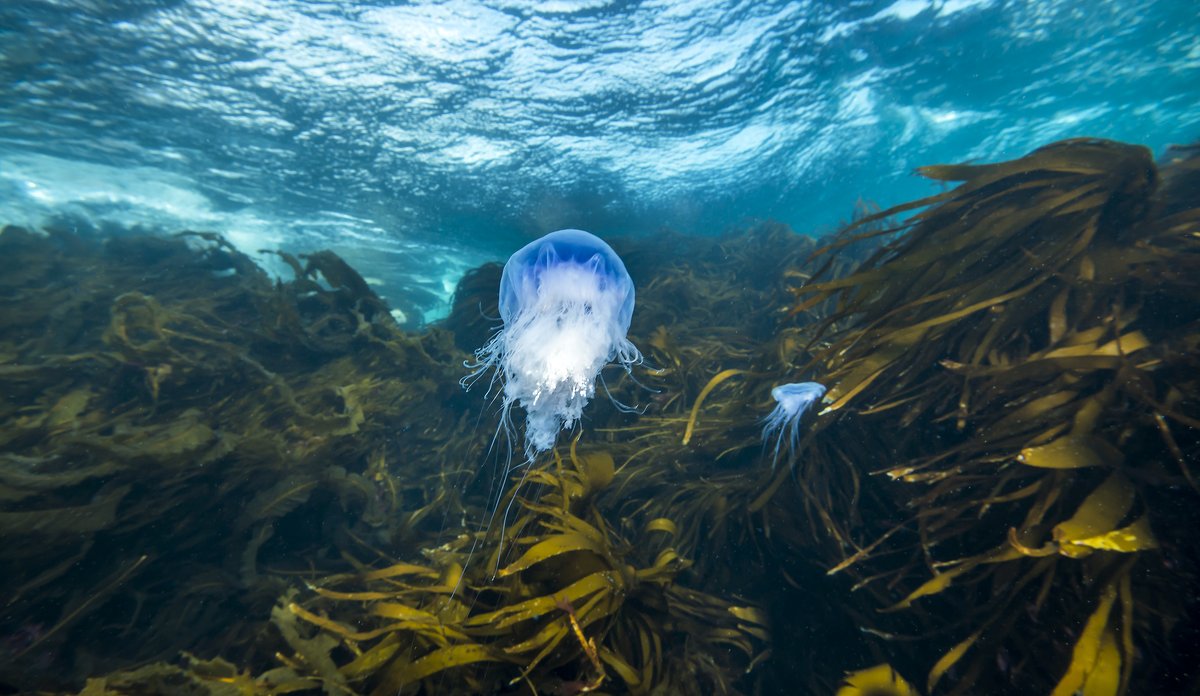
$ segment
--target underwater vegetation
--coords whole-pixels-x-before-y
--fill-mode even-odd
[[[274,283],[215,236],[191,234],[165,239],[132,235],[97,241],[58,231],[4,230],[0,253],[19,262],[0,279],[0,516],[6,611],[0,619],[0,680],[11,689],[101,693],[330,694],[1075,694],[1183,693],[1200,686],[1200,479],[1200,151],[1181,147],[1156,164],[1144,148],[1093,139],[1058,142],[1009,163],[924,167],[922,174],[954,185],[938,195],[881,212],[864,206],[841,232],[820,242],[771,224],[711,239],[672,234],[610,242],[637,291],[638,311],[619,324],[621,338],[644,349],[646,365],[605,373],[612,399],[595,399],[570,437],[558,437],[564,418],[519,473],[479,466],[502,415],[479,416],[479,399],[458,389],[464,359],[491,337],[489,317],[502,315],[504,269],[490,263],[463,278],[448,321],[417,336],[402,331],[359,276],[332,253],[284,258],[294,277]],[[513,522],[482,531],[498,472],[528,484],[503,487]],[[773,388],[813,378],[794,404],[769,397]]]
[[[359,276],[331,253],[283,258],[295,277],[275,284],[216,236],[191,234],[166,239],[132,235],[97,241],[54,229],[36,233],[7,227],[0,246],[22,271],[4,277],[5,438],[5,563],[22,571],[3,577],[10,600],[3,627],[2,681],[13,690],[77,688],[90,676],[92,692],[365,691],[413,676],[399,667],[438,648],[425,633],[396,629],[381,649],[359,634],[344,640],[313,616],[358,626],[376,603],[337,603],[315,588],[344,591],[356,584],[412,585],[393,599],[437,617],[437,632],[467,606],[476,614],[547,595],[500,630],[486,621],[464,626],[452,659],[430,658],[409,688],[473,694],[478,683],[567,694],[604,676],[605,688],[680,689],[700,694],[737,681],[749,663],[764,659],[767,631],[754,604],[699,589],[684,577],[691,564],[673,549],[677,529],[667,517],[635,529],[617,528],[591,508],[616,475],[611,456],[585,442],[563,471],[530,471],[540,495],[513,506],[519,512],[502,547],[516,552],[513,562],[474,563],[444,612],[428,601],[443,596],[429,576],[457,578],[489,505],[489,467],[479,467],[492,429],[478,426],[478,406],[457,385],[465,356],[448,330],[405,335]],[[497,315],[497,273],[483,302],[470,305],[469,317]],[[552,621],[570,633],[542,636],[532,653],[517,647]],[[556,549],[529,546],[558,526],[572,529]],[[424,568],[409,575],[351,577],[400,564]],[[560,479],[570,507],[545,509]],[[605,401],[595,420],[629,417]],[[517,686],[507,686],[543,649],[546,653]],[[501,542],[493,534],[477,553],[496,556]],[[586,463],[587,483],[571,485],[580,462]],[[352,662],[356,649],[381,662]],[[483,649],[491,658],[460,661]],[[579,485],[593,491],[580,503]]]
[[[0,547],[5,610],[0,617],[0,683],[19,691],[77,686],[84,676],[160,659],[175,659],[182,649],[249,662],[278,594],[341,546],[411,538],[432,508],[422,480],[386,477],[388,464],[405,456],[383,444],[402,430],[411,446],[453,452],[460,443],[445,443],[438,434],[458,418],[440,405],[457,397],[460,354],[445,331],[405,336],[358,275],[331,253],[282,259],[295,270],[295,279],[277,284],[218,237],[192,233],[165,239],[128,233],[101,241],[54,229],[36,233],[9,226],[0,235],[0,255],[8,264],[0,282]]]
[[[804,278],[793,312],[836,297],[837,308],[811,338],[816,352],[806,370],[826,375],[830,415],[820,419],[796,470],[799,479],[843,480],[804,497],[803,504],[826,524],[824,543],[831,573],[850,576],[874,634],[928,693],[1164,693],[1196,688],[1195,668],[1179,671],[1194,640],[1197,607],[1195,505],[1200,405],[1200,293],[1200,216],[1194,151],[1176,151],[1160,171],[1145,148],[1098,140],[1071,140],[1048,146],[1010,163],[922,168],[924,176],[961,184],[943,193],[864,220],[921,209],[901,224],[855,235],[853,227],[820,254],[832,255],[842,243],[883,232],[895,236],[853,273],[840,278]],[[936,658],[904,646],[913,639],[942,645]],[[854,327],[832,332],[826,327],[853,317]]]
[[[646,693],[666,687],[676,693],[714,693],[728,690],[732,677],[765,656],[767,632],[761,611],[688,588],[678,581],[691,564],[671,547],[677,529],[672,521],[662,517],[647,525],[635,542],[618,537],[590,501],[614,479],[614,462],[606,452],[578,453],[572,444],[566,461],[556,456],[553,468],[530,471],[527,480],[544,488],[537,501],[523,499],[510,542],[518,547],[515,560],[494,573],[477,573],[463,586],[458,577],[469,570],[464,538],[430,551],[424,564],[404,563],[326,578],[311,587],[317,596],[303,605],[291,603],[276,611],[276,623],[300,622],[319,627],[342,641],[347,661],[324,676],[373,694],[403,693],[426,681],[430,692],[494,693],[516,687],[541,693],[576,694],[599,689]],[[303,642],[296,641],[297,662],[303,663]],[[446,675],[467,665],[476,669]],[[491,662],[507,669],[486,669]]]

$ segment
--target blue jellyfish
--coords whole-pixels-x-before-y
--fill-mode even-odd
[[[784,438],[785,425],[791,451],[795,452],[799,439],[799,424],[803,415],[814,403],[825,395],[827,388],[816,382],[782,384],[773,388],[771,394],[777,403],[775,408],[764,421],[763,440],[765,446],[773,434],[776,436],[772,469],[776,466]]]
[[[615,361],[628,369],[642,359],[639,351],[626,337],[635,304],[635,289],[622,261],[607,243],[586,231],[571,229],[552,232],[515,252],[504,266],[500,287],[499,310],[504,325],[476,354],[473,373],[463,380],[466,387],[490,368],[497,367],[493,381],[500,379],[503,392],[501,426],[511,433],[510,408],[518,402],[527,414],[524,447],[527,461],[553,447],[560,429],[571,429],[594,394],[597,375],[608,364]]]

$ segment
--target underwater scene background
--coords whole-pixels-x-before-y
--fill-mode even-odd
[[[1200,18],[1191,3],[921,1],[873,2],[518,2],[371,3],[45,0],[4,3],[0,24],[0,693],[161,694],[1116,694],[1200,693],[1200,148]],[[483,372],[469,391],[461,383],[509,313],[501,297],[502,262],[532,240],[564,227],[600,235],[629,343],[615,342],[590,404],[546,447],[523,448],[528,399],[502,419],[507,373]],[[803,383],[795,421],[773,411],[786,383]]]

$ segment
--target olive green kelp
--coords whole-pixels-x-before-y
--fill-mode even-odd
[[[633,410],[596,398],[579,430],[534,464],[505,473],[487,453],[496,422],[484,396],[459,390],[462,361],[490,332],[500,268],[489,264],[463,278],[450,319],[418,337],[401,332],[361,278],[333,254],[279,258],[295,279],[275,284],[215,236],[117,238],[100,245],[69,234],[4,231],[0,250],[23,261],[0,279],[5,309],[0,347],[0,506],[9,607],[0,626],[0,676],[23,689],[87,684],[84,693],[506,693],[1109,694],[1177,691],[1195,673],[1198,617],[1200,408],[1200,158],[1185,148],[1157,167],[1143,148],[1089,140],[1057,143],[1010,163],[923,169],[956,189],[884,212],[866,208],[825,248],[776,224],[711,239],[671,234],[613,242],[639,288],[631,338],[648,357],[642,369],[604,373],[604,389]],[[802,442],[773,468],[760,439],[773,385],[810,379],[830,386],[829,401],[805,420]]]
[[[10,227],[0,237],[0,248],[18,269],[3,277],[4,323],[0,449],[5,566],[20,569],[4,578],[9,602],[0,630],[0,680],[18,689],[66,688],[89,677],[86,693],[184,693],[385,692],[394,687],[445,693],[494,691],[736,693],[748,690],[740,681],[767,656],[767,622],[756,605],[691,572],[702,520],[686,504],[664,506],[662,514],[620,517],[618,504],[653,499],[660,476],[629,476],[647,467],[670,473],[670,462],[646,459],[622,468],[632,446],[616,433],[638,418],[604,403],[591,410],[596,435],[531,469],[519,500],[508,483],[513,519],[480,532],[495,502],[494,466],[486,454],[496,420],[481,395],[464,395],[458,384],[465,356],[450,333],[436,327],[417,337],[400,331],[362,279],[332,253],[279,257],[295,278],[276,284],[217,236],[192,234],[169,239],[132,235],[98,241],[55,230],[37,234]],[[783,288],[784,267],[811,251],[811,242],[779,228],[764,234],[688,242],[705,251],[704,271],[716,278],[728,252],[748,257],[769,238],[790,244],[792,254],[775,256],[771,297]],[[477,317],[494,314],[495,278],[486,268],[464,280],[451,327],[487,334]],[[688,262],[666,268],[643,263],[681,292],[704,295]],[[777,314],[766,300],[741,318],[769,339]],[[633,401],[644,390],[624,376],[609,379],[613,392]],[[732,304],[752,301],[731,291],[740,280],[728,276],[719,290]],[[683,337],[702,334],[699,312],[690,323],[672,323]],[[703,319],[728,325],[738,313],[734,304]],[[649,299],[645,317],[664,321],[671,311]],[[701,370],[689,370],[685,386],[709,379]],[[662,256],[648,244],[645,258]]]
[[[851,575],[865,630],[878,639],[879,651],[932,693],[1112,694],[1174,691],[1196,668],[1175,662],[1186,639],[1171,630],[1196,607],[1200,426],[1200,212],[1195,186],[1196,158],[1184,153],[1159,172],[1146,149],[1100,140],[1070,140],[1048,146],[1010,163],[922,168],[928,178],[962,183],[950,191],[866,218],[867,222],[920,209],[900,225],[856,235],[853,228],[818,256],[867,236],[903,232],[849,276],[812,279],[797,288],[797,312],[834,298],[838,306],[813,338],[810,370],[827,375],[827,405],[797,464],[804,508],[826,531],[808,540],[823,547],[831,573]]]
[[[260,637],[275,598],[291,584],[285,573],[320,565],[356,537],[398,543],[411,539],[433,500],[421,476],[453,476],[433,464],[401,482],[388,473],[388,463],[404,459],[393,433],[408,428],[407,447],[443,453],[474,446],[469,433],[448,443],[435,432],[466,428],[440,405],[459,396],[456,363],[460,358],[445,331],[410,338],[396,327],[383,304],[341,260],[329,253],[282,260],[294,268],[295,279],[275,284],[251,261],[214,236],[194,234],[165,238],[129,234],[102,241],[59,230],[36,233],[10,227],[0,233],[0,306],[0,567],[5,609],[0,616],[0,682],[21,691],[78,683],[83,676],[158,658],[175,658],[182,649],[241,660],[272,647]]]
[[[615,535],[592,501],[614,478],[614,461],[608,452],[577,453],[573,443],[566,462],[555,452],[553,467],[529,471],[525,484],[542,493],[535,500],[519,499],[520,512],[503,534],[471,533],[425,553],[427,562],[379,565],[325,578],[310,585],[311,596],[293,598],[275,611],[274,620],[295,650],[295,658],[282,657],[298,672],[306,671],[330,693],[494,693],[515,687],[533,693],[731,693],[733,679],[765,656],[767,630],[764,615],[752,606],[739,606],[677,584],[677,576],[691,565],[672,546],[678,527],[665,517],[647,523],[635,546]],[[321,629],[324,640],[317,649],[298,624]]]

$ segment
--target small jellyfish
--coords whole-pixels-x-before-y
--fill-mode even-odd
[[[815,382],[781,384],[772,389],[771,394],[778,404],[764,421],[763,440],[765,447],[771,436],[776,435],[772,467],[776,467],[782,446],[786,427],[790,450],[794,452],[799,440],[799,424],[803,415],[814,403],[825,395],[826,389],[823,385]]]
[[[529,244],[513,254],[504,266],[499,292],[499,312],[504,325],[476,354],[473,373],[463,380],[466,387],[491,367],[498,367],[492,382],[499,378],[503,392],[501,426],[511,433],[510,408],[517,402],[527,413],[524,446],[527,461],[552,448],[560,430],[572,428],[593,396],[597,376],[606,365],[615,361],[627,369],[641,360],[640,352],[626,337],[634,307],[635,289],[622,261],[606,242],[585,231],[570,229],[553,232]]]

